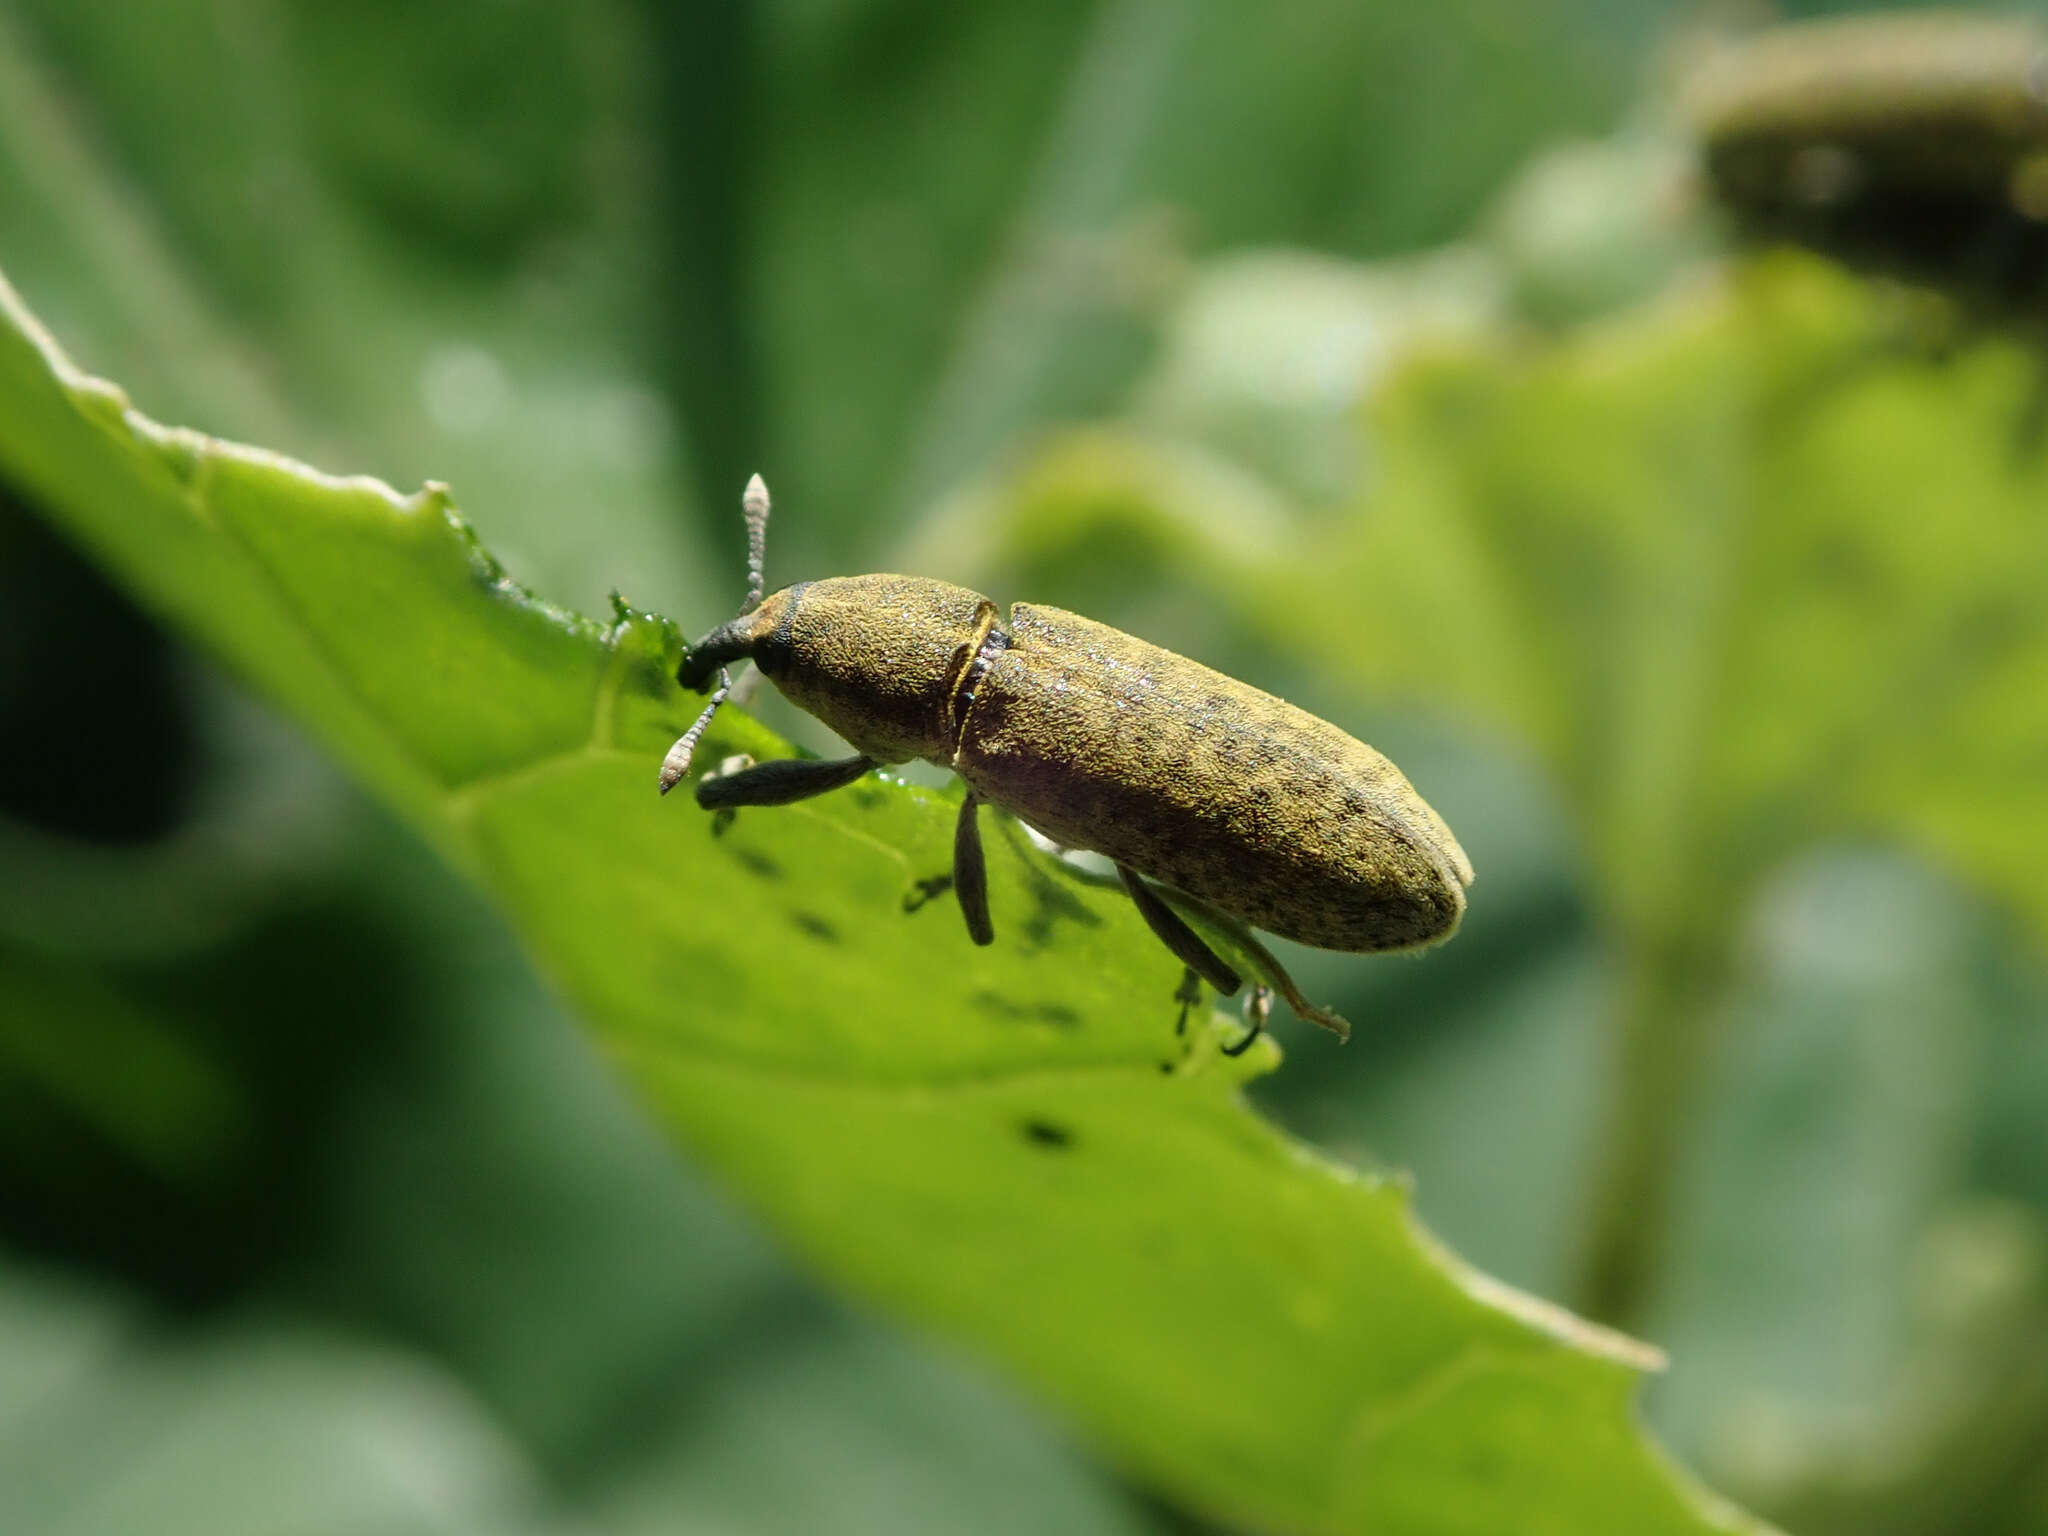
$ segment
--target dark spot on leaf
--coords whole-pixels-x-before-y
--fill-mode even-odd
[[[1050,1150],[1065,1150],[1073,1144],[1073,1134],[1066,1128],[1048,1120],[1033,1118],[1023,1122],[1020,1128],[1022,1134],[1027,1143]]]
[[[842,942],[836,928],[825,919],[813,913],[797,910],[790,914],[791,920],[799,929],[813,937],[825,942],[836,944]]]
[[[1042,1024],[1071,1029],[1081,1023],[1079,1013],[1064,1005],[1046,1002],[1033,1004],[1008,997],[990,989],[983,989],[973,994],[972,1000],[978,1008],[1007,1020]]]
[[[734,849],[735,857],[749,872],[766,879],[781,879],[784,872],[781,865],[769,856],[754,849]]]
[[[1046,859],[1026,845],[1020,852],[1024,858],[1033,906],[1020,923],[1021,937],[1028,949],[1042,949],[1052,944],[1055,929],[1060,923],[1072,922],[1084,928],[1099,927],[1100,918],[1050,877],[1050,872],[1067,873],[1069,868],[1056,859]],[[1015,848],[1022,837],[1006,826],[1005,833]]]

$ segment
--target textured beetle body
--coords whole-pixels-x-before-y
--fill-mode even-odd
[[[783,693],[877,763],[922,758],[959,772],[974,797],[1003,808],[1063,846],[1092,851],[1237,920],[1310,945],[1353,952],[1408,948],[1446,938],[1460,921],[1472,869],[1450,831],[1387,758],[1333,726],[1271,695],[1102,624],[1056,608],[1017,604],[1006,627],[991,601],[960,586],[913,577],[878,575],[804,582],[774,594],[691,649],[678,678],[701,690],[721,665],[749,656]]]
[[[1314,715],[1207,667],[1086,618],[1052,607],[1016,604],[1006,647],[996,650],[968,705],[953,766],[981,798],[1002,807],[1062,845],[1094,851],[1262,929],[1312,946],[1345,951],[1377,951],[1422,945],[1450,935],[1462,916],[1470,866],[1448,829],[1386,757]]]

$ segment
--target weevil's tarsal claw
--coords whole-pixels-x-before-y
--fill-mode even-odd
[[[1336,1035],[1340,1043],[1348,1042],[1351,1030],[1350,1023],[1334,1011],[1309,1002],[1301,993],[1291,977],[1275,958],[1261,946],[1260,958],[1268,978],[1298,1017]]]
[[[1258,985],[1249,990],[1242,1010],[1248,1027],[1246,1033],[1234,1043],[1220,1048],[1224,1056],[1234,1058],[1242,1055],[1251,1047],[1264,1031],[1270,1015],[1272,992],[1269,987]]]
[[[1351,1024],[1344,1017],[1332,1010],[1305,1003],[1291,1003],[1300,1017],[1336,1035],[1339,1044],[1348,1043],[1351,1032]]]

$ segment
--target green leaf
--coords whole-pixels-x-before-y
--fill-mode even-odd
[[[134,591],[283,703],[493,897],[686,1148],[760,1209],[818,1269],[860,1294],[1000,1360],[1065,1409],[1118,1461],[1192,1506],[1258,1526],[1318,1531],[1736,1531],[1755,1527],[1693,1494],[1637,1432],[1629,1403],[1648,1352],[1468,1272],[1419,1231],[1399,1183],[1333,1167],[1254,1117],[1236,1092],[1243,1076],[1277,1064],[1272,1046],[1232,1063],[1216,1049],[1238,1026],[1216,1018],[1175,1047],[1170,996],[1177,970],[1126,904],[1030,849],[1012,825],[989,839],[997,945],[973,949],[944,905],[915,906],[916,882],[947,867],[955,798],[874,778],[816,803],[742,814],[722,838],[693,806],[655,798],[654,767],[695,706],[670,683],[679,638],[669,624],[625,611],[607,628],[545,606],[508,581],[432,488],[411,498],[146,420],[109,385],[76,375],[0,284],[0,469]],[[782,751],[765,731],[729,711],[704,751]]]
[[[1621,1020],[1621,1084],[1587,1246],[1585,1298],[1600,1316],[1633,1316],[1642,1301],[1669,1183],[1714,1032],[1712,1008],[1732,969],[1737,921],[1770,870],[1817,841],[1862,836],[1897,841],[1974,883],[2048,935],[2048,886],[2038,854],[2048,830],[2040,786],[2048,772],[2048,527],[2037,514],[2048,485],[2037,412],[2040,361],[2013,343],[1986,341],[1938,355],[1924,341],[1942,311],[1804,258],[1733,267],[1722,282],[1682,291],[1639,321],[1519,357],[1491,348],[1418,365],[1380,403],[1385,486],[1348,550],[1323,566],[1359,610],[1361,674],[1456,702],[1537,746],[1571,803],[1589,844],[1595,899],[1626,960],[1630,992]]]
[[[491,538],[573,600],[594,604],[614,581],[608,548],[632,547],[638,580],[685,592],[693,565],[676,512],[686,468],[645,348],[646,184],[636,174],[604,173],[639,130],[641,26],[630,10],[514,5],[481,16],[379,3],[374,14],[288,4],[259,19],[227,17],[199,0],[165,0],[144,15],[28,0],[0,13],[0,262],[40,303],[75,351],[182,420],[319,461],[377,464],[405,476],[440,475],[491,508]]]
[[[2036,513],[2048,484],[2048,455],[2026,424],[2039,362],[2019,346],[1988,342],[1943,358],[1916,347],[1913,306],[1818,263],[1793,258],[1737,269],[1714,290],[1683,295],[1632,328],[1601,331],[1526,358],[1482,350],[1418,366],[1382,403],[1387,486],[1341,567],[1359,609],[1364,671],[1465,705],[1538,744],[1568,790],[1592,839],[1604,904],[1633,933],[1721,935],[1758,878],[1808,841],[1861,831],[1904,836],[2004,897],[2048,934],[2048,882],[2032,852],[2048,832],[2048,811],[2037,791],[2048,765],[2048,612],[2040,592],[2048,530]]]

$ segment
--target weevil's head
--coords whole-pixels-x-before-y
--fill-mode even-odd
[[[952,692],[984,629],[977,622],[987,600],[967,589],[934,580],[896,575],[868,575],[800,583],[767,596],[756,608],[705,636],[687,655],[677,676],[683,685],[703,692],[723,665],[749,657],[791,702],[820,720],[865,755],[890,764],[920,757],[946,764],[953,754]]]

